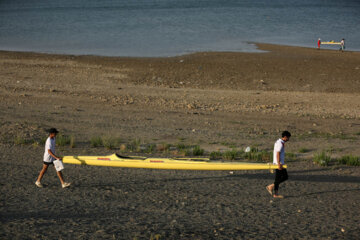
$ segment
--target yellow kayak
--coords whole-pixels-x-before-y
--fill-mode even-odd
[[[255,163],[233,162],[221,162],[211,161],[207,158],[161,158],[131,157],[120,156],[116,153],[108,156],[67,156],[63,157],[63,163],[72,164],[101,166],[116,167],[137,168],[160,169],[187,170],[264,170],[277,169],[277,165],[273,165],[272,163]]]
[[[331,45],[332,44],[337,45],[341,45],[341,42],[329,41],[327,42],[321,42],[321,44],[330,44]]]

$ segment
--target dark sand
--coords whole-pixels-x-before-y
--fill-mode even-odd
[[[223,171],[177,171],[130,169],[66,165],[65,176],[74,183],[69,189],[62,189],[53,168],[49,168],[43,182],[47,188],[39,189],[33,184],[41,167],[42,149],[30,147],[17,147],[2,145],[0,149],[1,155],[1,175],[4,179],[1,183],[1,239],[151,239],[158,235],[162,239],[355,239],[359,236],[360,212],[360,170],[354,167],[342,167],[337,169],[316,167],[309,161],[291,163],[289,167],[290,180],[282,185],[280,190],[287,198],[280,200],[274,199],[265,191],[265,186],[273,181],[273,175],[267,171],[239,171],[231,175]],[[90,153],[103,151],[93,149]]]
[[[157,239],[271,239],[357,239],[360,231],[360,169],[356,167],[318,167],[311,162],[315,153],[325,150],[334,157],[352,154],[360,157],[360,53],[322,50],[259,44],[268,53],[201,53],[171,58],[113,58],[89,56],[72,56],[11,52],[0,52],[0,173],[1,179],[0,216],[1,222],[0,239]],[[266,171],[239,171],[232,175],[227,172],[174,171],[130,169],[66,165],[65,178],[74,184],[68,189],[62,189],[54,171],[51,166],[43,181],[47,188],[39,189],[33,184],[41,168],[43,145],[19,145],[14,143],[14,138],[38,141],[46,135],[43,129],[56,126],[63,134],[75,136],[76,148],[62,147],[57,149],[60,155],[93,155],[110,154],[120,149],[90,148],[89,139],[94,136],[113,136],[128,142],[138,137],[144,143],[198,144],[207,151],[226,150],[231,145],[241,150],[250,145],[270,151],[282,130],[288,129],[293,135],[285,150],[294,154],[297,160],[289,163],[290,180],[281,186],[281,193],[287,197],[283,200],[273,199],[264,188],[273,181],[273,175]]]

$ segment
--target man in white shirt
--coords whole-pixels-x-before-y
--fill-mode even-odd
[[[283,196],[278,194],[279,184],[287,180],[288,178],[287,169],[283,168],[285,156],[285,143],[290,140],[291,135],[289,131],[284,131],[282,134],[282,138],[281,138],[276,141],[274,145],[273,160],[273,164],[277,165],[279,167],[276,170],[275,180],[273,184],[267,186],[266,188],[269,193],[275,198],[283,198]]]
[[[43,167],[40,173],[36,182],[35,183],[36,186],[41,188],[42,186],[41,181],[43,177],[47,170],[48,166],[54,164],[53,162],[56,160],[61,160],[61,158],[56,156],[55,154],[55,150],[56,140],[55,138],[58,132],[55,128],[51,128],[50,130],[49,128],[49,136],[46,141],[45,145],[45,149],[43,161]],[[62,185],[62,188],[66,188],[70,186],[70,183],[65,182],[62,174],[61,170],[56,172],[59,178]]]
[[[344,51],[345,47],[345,39],[343,38],[340,43],[340,49],[338,50]]]

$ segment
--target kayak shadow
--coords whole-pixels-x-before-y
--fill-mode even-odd
[[[308,182],[322,182],[343,183],[360,183],[360,177],[354,176],[329,175],[311,174],[294,174],[291,172],[289,172],[289,180],[293,181]],[[239,174],[232,177],[237,178],[258,179],[274,179],[274,175],[272,174]]]
[[[324,194],[330,193],[334,193],[351,192],[360,192],[360,188],[354,188],[350,189],[337,190],[325,191],[320,191],[316,192],[304,193],[296,195],[287,195],[286,198],[295,198],[307,196],[319,195]]]
[[[194,182],[198,181],[202,182],[211,181],[235,181],[243,179],[258,180],[267,180],[271,181],[274,180],[274,175],[268,172],[246,173],[241,173],[237,174],[236,172],[232,174],[217,176],[210,176],[188,177],[182,177],[151,179],[143,180],[145,179],[139,179],[130,181],[105,183],[101,183],[93,185],[91,184],[92,187],[111,187],[120,188],[124,186],[136,184],[147,184],[154,183],[155,185],[160,184],[168,183],[185,182]],[[289,181],[304,182],[311,182],[334,183],[360,183],[360,177],[356,176],[334,175],[306,174],[306,172],[310,173],[312,170],[304,172],[304,174],[297,174],[302,172],[301,171],[295,172],[289,172]],[[78,187],[89,187],[89,184],[79,184]]]

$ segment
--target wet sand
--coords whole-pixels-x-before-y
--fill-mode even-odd
[[[320,167],[311,163],[314,153],[326,150],[334,157],[352,154],[359,157],[360,123],[360,54],[356,52],[344,52],[259,44],[266,53],[200,53],[170,58],[115,58],[91,56],[74,56],[0,51],[0,173],[2,178],[0,203],[1,239],[275,239],[356,239],[360,230],[360,211],[358,205],[360,198],[360,168],[342,166]],[[14,138],[37,141],[47,135],[43,129],[56,126],[63,134],[75,136],[76,148],[58,147],[59,155],[95,155],[110,154],[120,149],[91,148],[89,142],[92,136],[114,136],[128,142],[138,138],[145,143],[198,144],[208,152],[229,149],[230,144],[240,150],[250,145],[269,152],[282,130],[288,129],[293,135],[285,151],[295,154],[296,161],[289,162],[289,180],[280,187],[285,199],[273,199],[264,188],[273,181],[274,176],[267,171],[238,171],[231,175],[227,172],[175,171],[113,168],[67,165],[64,174],[73,184],[70,189],[62,189],[54,171],[51,167],[44,178],[45,189],[40,189],[33,185],[41,168],[43,145],[15,144]]]

